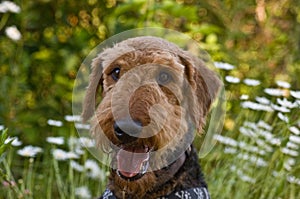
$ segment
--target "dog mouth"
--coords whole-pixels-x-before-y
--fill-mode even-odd
[[[149,160],[151,148],[147,146],[127,146],[123,147],[123,145],[120,150],[117,153],[116,159],[117,161],[117,173],[121,178],[132,181],[140,178],[147,172],[149,165]]]

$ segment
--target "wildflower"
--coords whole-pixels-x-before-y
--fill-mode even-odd
[[[239,83],[240,81],[240,79],[236,77],[230,76],[226,76],[225,79],[227,82],[232,83]]]
[[[290,94],[295,98],[300,99],[300,91],[290,91]]]
[[[97,163],[93,160],[88,159],[88,160],[85,162],[84,167],[87,171],[87,175],[92,178],[95,179],[101,178],[99,179],[103,180],[105,178],[105,174],[99,167]]]
[[[300,137],[299,136],[291,135],[290,135],[289,139],[292,143],[293,142],[297,144],[300,144]]]
[[[78,163],[72,160],[70,162],[70,166],[75,170],[79,172],[82,172],[84,169],[84,167]]]
[[[265,91],[264,92],[272,96],[284,96],[285,95],[285,91],[280,89],[272,88],[267,88],[263,90]]]
[[[1,132],[4,128],[4,126],[2,125],[0,125],[0,130]]]
[[[287,181],[291,183],[300,185],[300,179],[294,176],[289,175],[288,177],[287,175]]]
[[[52,152],[53,157],[57,160],[61,160],[61,161],[69,159],[76,159],[80,157],[76,154],[72,152],[67,152],[61,149],[53,149]]]
[[[298,107],[298,106],[297,102],[291,103],[293,102],[289,101],[285,98],[282,99],[284,100],[282,100],[278,98],[277,99],[277,103],[281,105],[282,106],[289,108],[293,108]]]
[[[292,157],[297,157],[298,156],[298,152],[297,151],[286,148],[283,148],[281,149],[282,153],[283,153],[287,155],[294,156]]]
[[[286,113],[290,112],[290,109],[286,108],[287,107],[279,106],[277,105],[272,103],[271,106],[274,110],[284,113]]]
[[[240,142],[239,145],[240,148],[245,150],[248,151],[255,153],[257,153],[261,155],[265,155],[265,151],[263,150],[261,150],[257,147],[249,145],[244,142]]]
[[[88,148],[96,147],[95,146],[95,141],[89,138],[85,137],[80,137],[79,140],[80,144]]]
[[[273,150],[272,146],[271,148],[267,143],[266,144],[264,140],[260,139],[255,139],[256,142],[258,146],[262,147],[268,152],[272,152]]]
[[[289,118],[281,113],[280,111],[277,115],[279,118],[280,119],[285,122],[288,123],[289,122]]]
[[[297,149],[299,149],[299,145],[298,145],[294,143],[289,141],[286,146],[291,149],[299,150]]]
[[[300,131],[297,127],[293,126],[292,125],[289,129],[290,131],[296,135],[300,135]]]
[[[13,2],[9,1],[2,1],[4,2],[0,3],[0,13],[12,12],[13,13],[19,13],[21,9],[20,8],[18,5]]]
[[[239,128],[239,131],[244,135],[250,137],[257,137],[257,135],[251,130],[242,126],[242,127]]]
[[[287,82],[278,80],[277,82],[276,80],[276,84],[280,87],[285,88],[289,88],[292,86]]]
[[[227,63],[219,62],[214,62],[215,67],[219,69],[230,70],[234,69],[236,67],[232,65]]]
[[[271,126],[262,120],[261,120],[258,122],[258,126],[264,128],[269,131],[271,131],[273,129],[272,126]]]
[[[80,198],[84,199],[88,199],[92,197],[90,192],[88,188],[86,186],[82,186],[82,187],[75,188],[75,195],[79,197]]]
[[[238,170],[237,173],[241,179],[242,181],[247,182],[254,184],[256,181],[255,179],[249,176],[244,174],[241,170]]]
[[[226,145],[229,145],[235,147],[238,145],[238,142],[235,140],[231,138],[219,135],[215,135],[214,138],[214,139]]]
[[[52,126],[61,127],[63,124],[61,121],[49,119],[48,122],[47,120],[48,125]]]
[[[79,140],[80,139],[78,139],[74,137],[70,137],[68,141],[69,148],[71,148],[76,154],[80,155],[84,154],[84,151],[82,149],[81,144]]]
[[[273,145],[279,146],[281,144],[281,140],[278,138],[273,138],[269,140],[268,141]]]
[[[256,86],[260,85],[260,81],[255,79],[244,79],[243,81],[246,85],[251,86]]]
[[[251,122],[247,121],[245,121],[243,125],[251,128],[254,130],[258,130],[256,123]]]
[[[256,103],[251,101],[245,101],[241,103],[241,106],[244,108],[248,108],[254,110],[259,110],[263,111],[272,112],[273,110],[270,106]]]
[[[64,117],[66,121],[71,122],[80,122],[81,120],[81,116],[79,115],[67,115]]]
[[[266,161],[265,161],[261,158],[255,155],[249,155],[246,153],[239,153],[237,156],[237,158],[244,160],[246,160],[256,165],[256,166],[265,167],[268,165]]]
[[[270,100],[266,99],[268,98],[262,97],[256,97],[255,99],[258,103],[267,105],[270,104]]]
[[[47,137],[46,140],[48,143],[60,145],[64,144],[64,138],[62,137]]]
[[[22,142],[17,138],[19,137],[8,137],[5,141],[4,143],[6,144],[10,142],[11,142],[11,145],[14,146],[18,146],[22,145]]]
[[[240,96],[240,99],[243,100],[248,100],[249,98],[249,96],[244,94]]]
[[[5,30],[5,32],[7,36],[8,37],[13,40],[16,41],[20,40],[22,36],[18,29],[17,30],[16,26],[9,26],[11,27],[7,27]]]
[[[229,147],[225,147],[224,153],[227,154],[236,154],[237,153],[237,149],[235,148]]]
[[[75,123],[75,127],[78,129],[84,129],[89,130],[90,129],[90,125],[86,124],[79,123]]]
[[[35,157],[37,154],[42,152],[42,149],[39,147],[37,147],[29,145],[30,146],[25,146],[24,148],[17,151],[17,154],[21,155],[19,156],[30,157]]]

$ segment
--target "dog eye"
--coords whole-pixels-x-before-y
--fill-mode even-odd
[[[169,73],[165,71],[161,71],[158,75],[157,80],[158,84],[161,85],[165,85],[171,81],[172,79],[172,77]]]
[[[121,68],[117,67],[113,69],[109,75],[111,76],[113,80],[117,81],[119,78],[120,73],[120,69]]]

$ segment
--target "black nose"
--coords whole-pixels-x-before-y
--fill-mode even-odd
[[[141,132],[142,128],[142,124],[140,122],[131,120],[117,120],[119,121],[115,121],[114,126],[113,125],[115,134],[119,140],[123,143],[129,143],[135,141],[138,137]]]

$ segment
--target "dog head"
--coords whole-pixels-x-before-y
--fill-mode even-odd
[[[205,66],[204,62],[170,42],[156,37],[144,36],[128,39],[116,44],[111,48],[106,49],[93,60],[92,71],[83,106],[82,116],[85,121],[91,118],[92,127],[91,132],[99,147],[105,151],[112,154],[112,169],[119,175],[114,175],[115,181],[119,182],[120,186],[128,180],[137,181],[139,185],[148,182],[147,186],[135,186],[135,190],[149,188],[149,181],[155,180],[156,176],[151,171],[159,169],[176,160],[189,146],[193,139],[194,130],[201,132],[211,105],[217,95],[221,82],[215,74]]]

